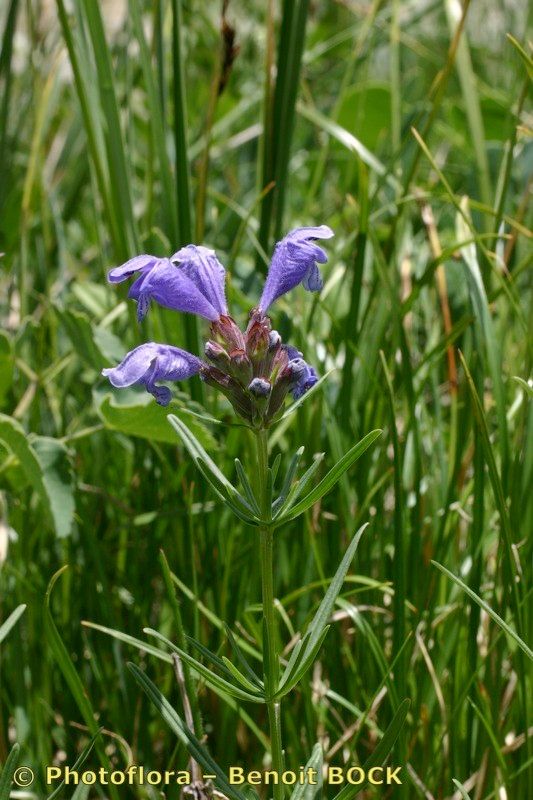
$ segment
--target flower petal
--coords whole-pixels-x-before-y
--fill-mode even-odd
[[[154,300],[164,307],[183,312],[197,314],[211,321],[217,321],[220,315],[218,311],[201,292],[183,270],[172,264],[169,259],[161,259],[150,271],[146,276],[142,276],[131,286],[129,296],[138,300],[138,317],[142,321],[148,309],[150,301]]]
[[[177,261],[181,269],[216,310],[222,315],[227,315],[228,311],[224,288],[226,272],[223,266],[218,259],[214,251],[202,246],[191,244],[180,249],[171,257],[171,261]]]
[[[143,254],[134,257],[123,264],[110,270],[107,277],[109,282],[116,283],[125,281],[135,273],[139,271],[145,273],[153,268],[160,259],[151,255]]]
[[[259,307],[264,313],[275,300],[292,289],[301,282],[308,291],[319,291],[322,287],[322,279],[316,263],[326,263],[327,256],[323,249],[314,243],[316,239],[329,239],[334,235],[332,230],[326,226],[296,228],[276,244]]]
[[[128,353],[120,364],[116,367],[102,370],[102,374],[108,378],[113,386],[120,388],[131,386],[135,384],[143,384],[149,392],[153,394],[159,404],[167,405],[171,398],[171,390],[156,385],[155,381],[166,380],[174,381],[186,379],[199,372],[202,363],[200,359],[184,350],[168,345],[151,342],[141,345]]]
[[[304,362],[305,368],[295,384],[292,388],[292,393],[295,400],[299,399],[303,395],[318,382],[318,376],[314,367]],[[289,362],[290,365],[293,362]]]

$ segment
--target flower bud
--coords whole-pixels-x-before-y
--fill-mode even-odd
[[[244,350],[245,346],[244,337],[241,331],[232,318],[228,316],[222,315],[219,319],[212,323],[211,328],[211,332],[214,340],[223,346],[230,353],[235,350]]]
[[[272,388],[270,382],[262,378],[255,378],[249,383],[248,389],[254,396],[258,398],[262,398],[267,397],[270,393]]]
[[[217,389],[229,400],[237,414],[251,422],[253,419],[253,413],[252,402],[243,389],[233,377],[212,366],[205,365],[200,368],[200,376],[203,381],[209,385]]]
[[[257,426],[262,426],[265,418],[265,413],[267,409],[272,388],[270,382],[261,377],[256,377],[249,383],[248,390],[253,396],[253,423]]]
[[[248,328],[246,335],[246,351],[255,368],[254,371],[256,374],[260,374],[262,361],[267,354],[269,347],[269,326],[262,320],[255,320]]]
[[[217,342],[210,340],[206,342],[204,350],[205,356],[212,362],[221,368],[225,367],[229,362],[229,356],[225,349]]]
[[[267,420],[270,421],[281,408],[288,392],[294,387],[305,372],[306,366],[306,362],[302,359],[296,358],[286,362],[287,356],[286,351],[282,351],[285,358],[285,364],[281,365],[281,359],[278,367],[276,379],[271,394],[267,412]]]
[[[269,334],[269,343],[268,348],[269,352],[277,351],[281,345],[281,337],[277,330],[271,330]]]
[[[252,378],[253,372],[252,364],[243,349],[233,351],[230,355],[230,363],[229,368],[231,373],[242,386],[247,386]]]

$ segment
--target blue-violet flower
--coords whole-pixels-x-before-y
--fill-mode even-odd
[[[114,387],[124,387],[142,383],[160,405],[168,405],[172,396],[169,388],[157,385],[155,381],[177,381],[199,374],[205,383],[216,388],[229,400],[237,414],[256,427],[267,427],[280,411],[289,391],[296,400],[317,383],[318,377],[315,369],[303,359],[302,353],[290,345],[284,345],[278,332],[273,330],[266,312],[275,300],[301,283],[308,291],[317,291],[323,286],[317,263],[326,263],[326,252],[314,242],[334,235],[328,226],[296,228],[276,245],[259,305],[250,312],[248,324],[244,333],[229,315],[225,294],[225,271],[214,251],[202,246],[190,244],[177,251],[170,259],[141,254],[110,271],[108,277],[110,283],[119,283],[137,274],[128,295],[137,301],[139,321],[144,318],[152,300],[167,308],[199,315],[210,321],[210,337],[205,346],[205,361],[177,347],[149,342],[132,350],[116,368],[102,370]]]

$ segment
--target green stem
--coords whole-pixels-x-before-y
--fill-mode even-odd
[[[263,665],[271,746],[272,770],[280,776],[283,771],[283,751],[281,735],[281,713],[280,702],[272,699],[277,689],[279,674],[279,659],[277,647],[277,636],[274,603],[273,572],[273,532],[271,526],[266,522],[260,528],[261,573],[262,587],[263,626]],[[258,430],[256,434],[258,468],[257,473],[258,498],[263,520],[270,519],[271,510],[270,505],[271,499],[268,495],[268,439],[266,430]],[[284,793],[282,783],[274,784],[273,800],[283,800]]]

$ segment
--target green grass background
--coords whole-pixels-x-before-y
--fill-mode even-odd
[[[113,394],[98,372],[150,337],[199,351],[207,330],[193,319],[154,309],[140,329],[122,288],[107,287],[105,271],[140,251],[166,255],[192,240],[214,246],[231,273],[228,292],[234,316],[241,322],[257,298],[274,241],[295,225],[329,224],[335,231],[320,297],[296,290],[272,308],[273,323],[328,379],[320,391],[271,434],[272,450],[285,464],[302,443],[305,463],[325,451],[323,473],[373,427],[384,433],[330,494],[299,520],[276,532],[276,593],[284,642],[311,617],[357,526],[370,521],[334,614],[334,623],[315,666],[285,705],[283,725],[288,766],[304,764],[319,740],[330,764],[364,763],[405,697],[411,709],[389,763],[404,764],[404,787],[365,791],[368,798],[531,798],[531,664],[520,644],[528,640],[532,520],[533,428],[528,381],[531,367],[531,117],[527,3],[386,1],[225,3],[164,0],[120,2],[5,0],[0,10],[0,555],[0,638],[0,764],[16,740],[37,777],[33,797],[45,797],[44,765],[56,760],[73,765],[96,726],[105,729],[86,766],[139,764],[158,769],[185,767],[187,754],[144,697],[125,666],[130,659],[142,667],[179,711],[179,694],[170,665],[81,623],[86,620],[141,639],[146,625],[176,639],[175,621],[158,554],[163,547],[175,578],[185,630],[222,655],[230,655],[223,622],[257,650],[261,637],[257,534],[235,521],[203,483],[158,406],[140,393]],[[262,768],[268,747],[263,709],[229,702],[199,684],[197,689],[210,751],[220,764]],[[253,451],[244,428],[212,425],[185,416],[222,470],[235,481],[234,457],[254,471]],[[171,410],[202,409],[229,422],[228,409],[196,380],[180,386]],[[157,798],[157,789],[120,789],[120,797]],[[49,596],[49,613],[44,599],[51,576],[68,563]],[[470,594],[431,562],[435,560],[464,582]],[[95,789],[75,797],[109,796]]]

